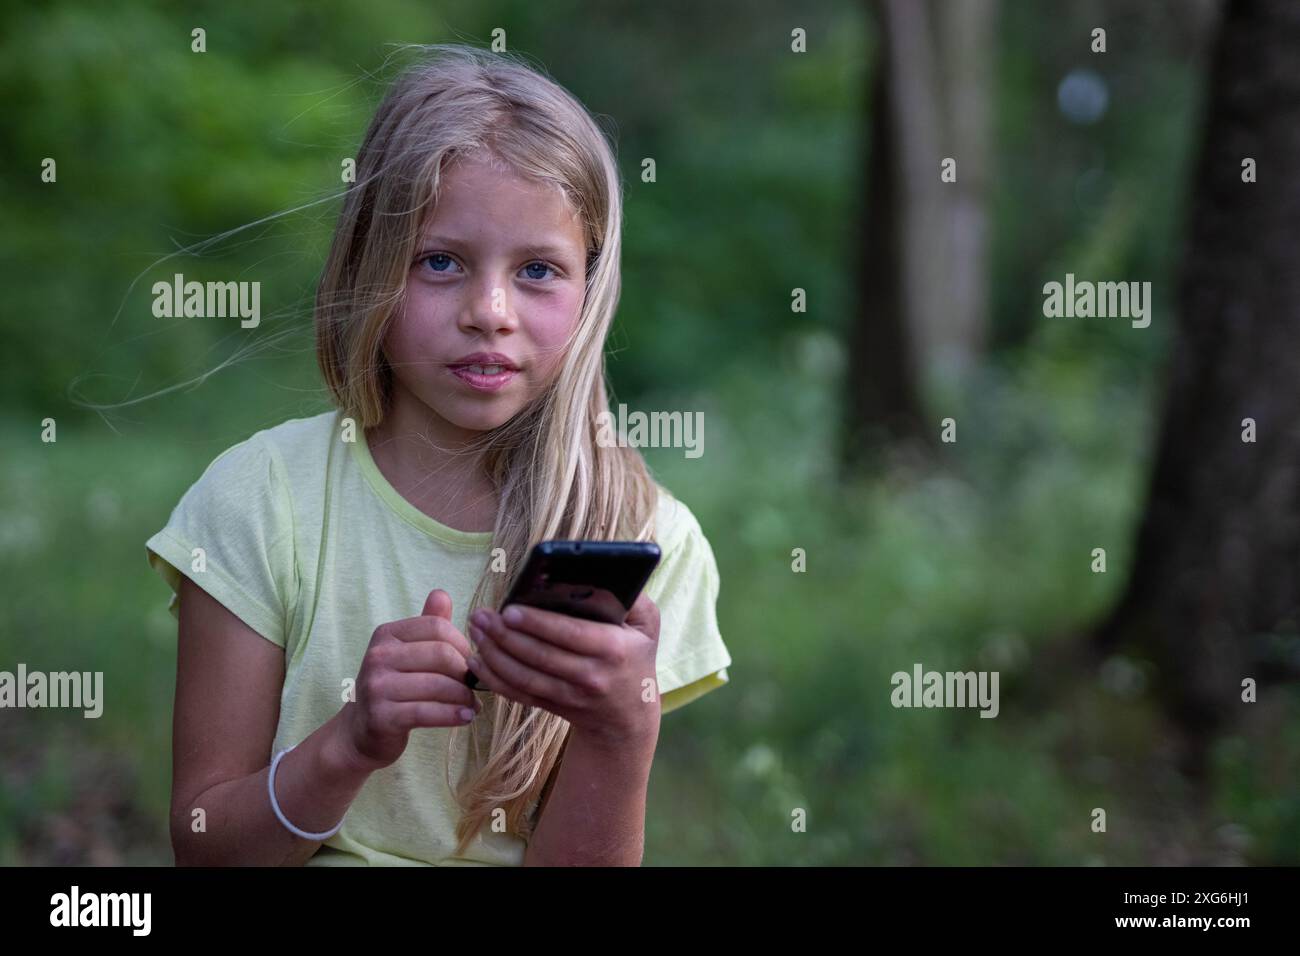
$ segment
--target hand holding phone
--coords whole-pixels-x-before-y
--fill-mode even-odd
[[[621,625],[660,560],[660,547],[653,542],[552,540],[538,543],[531,552],[502,605],[521,604],[605,623]],[[477,677],[471,672],[465,681],[470,688],[477,687]]]

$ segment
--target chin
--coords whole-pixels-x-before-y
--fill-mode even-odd
[[[501,426],[515,416],[519,409],[500,407],[481,407],[460,407],[449,409],[442,415],[447,421],[459,428],[477,432],[486,432]]]

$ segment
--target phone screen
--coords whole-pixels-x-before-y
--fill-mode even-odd
[[[621,623],[661,558],[658,545],[647,542],[549,541],[537,545],[517,578],[504,604],[519,603],[606,623]]]

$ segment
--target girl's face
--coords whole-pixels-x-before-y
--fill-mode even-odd
[[[586,259],[585,230],[558,190],[527,180],[479,158],[460,158],[444,170],[435,214],[425,225],[406,283],[405,303],[385,335],[383,350],[394,374],[394,401],[405,404],[414,398],[450,427],[440,428],[448,437],[493,429],[509,420],[548,387],[557,372],[566,340],[577,323],[584,300]]]

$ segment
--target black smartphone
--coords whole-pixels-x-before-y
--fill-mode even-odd
[[[502,606],[522,604],[604,623],[622,624],[662,556],[659,546],[655,542],[551,540],[536,544],[512,585]],[[465,681],[473,689],[477,684],[477,677],[470,671]]]

